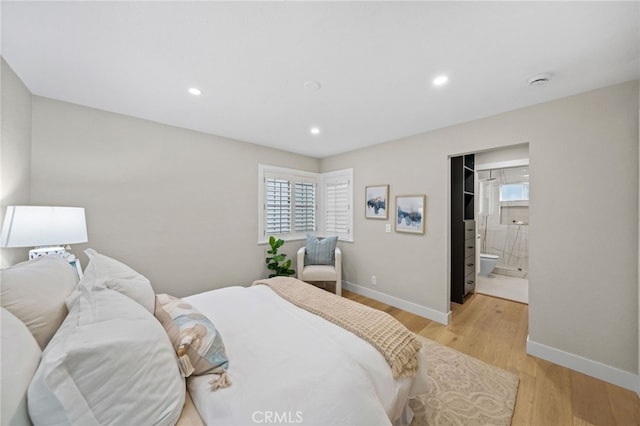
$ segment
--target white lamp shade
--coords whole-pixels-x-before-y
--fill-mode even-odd
[[[29,247],[48,246],[81,243],[88,241],[84,208],[74,207],[32,206],[8,206],[0,236],[0,247]]]

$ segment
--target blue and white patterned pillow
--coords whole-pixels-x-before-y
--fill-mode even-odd
[[[192,374],[199,375],[213,373],[223,373],[228,366],[228,362],[222,337],[210,320],[199,312],[196,308],[181,299],[165,294],[158,294],[156,298],[156,304],[155,315],[164,327],[176,350],[183,344],[194,370]]]
[[[338,237],[334,236],[324,238],[320,238],[311,235],[307,235],[305,256],[304,263],[306,265],[335,265],[335,250]]]

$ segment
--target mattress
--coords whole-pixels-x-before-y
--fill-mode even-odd
[[[260,423],[343,425],[381,425],[405,423],[410,419],[407,402],[409,397],[427,391],[425,355],[423,348],[419,354],[420,370],[416,377],[394,379],[390,368],[382,355],[370,344],[347,331],[282,299],[266,286],[250,287],[228,287],[184,298],[214,323],[224,340],[229,363],[228,374],[232,384],[229,388],[210,391],[210,375],[189,378],[187,384],[195,405],[206,425],[240,425]]]

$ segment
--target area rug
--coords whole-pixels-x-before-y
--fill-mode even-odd
[[[516,375],[498,368],[425,338],[418,336],[426,347],[428,356],[428,374],[430,391],[410,400],[410,406],[415,413],[411,426],[486,425],[510,425],[515,403],[519,380]]]

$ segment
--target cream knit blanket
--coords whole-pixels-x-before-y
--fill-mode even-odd
[[[338,296],[296,279],[288,277],[275,277],[268,279],[254,281],[253,286],[261,284],[268,286],[281,297],[297,306],[321,317],[355,334],[368,342],[382,354],[392,369],[394,378],[403,377],[414,377],[418,370],[418,363],[417,354],[421,347],[421,342],[403,325],[389,314]]]

